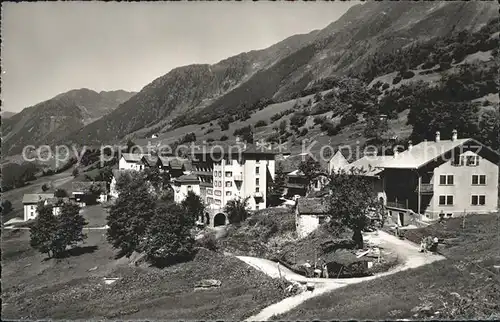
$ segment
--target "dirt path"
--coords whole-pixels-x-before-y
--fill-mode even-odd
[[[244,256],[236,256],[242,261],[274,278],[279,278],[280,275],[290,281],[304,281],[316,284],[314,291],[307,291],[302,293],[285,299],[279,302],[267,307],[257,314],[247,319],[247,321],[262,321],[269,320],[272,316],[284,313],[298,306],[307,300],[347,285],[354,284],[389,275],[408,269],[415,268],[445,258],[442,256],[429,253],[424,254],[419,252],[419,248],[415,245],[408,241],[402,240],[385,232],[380,231],[364,236],[367,243],[381,246],[396,252],[403,260],[403,264],[396,267],[389,271],[372,276],[357,278],[331,279],[311,278],[307,278],[291,271],[275,262],[260,258]]]

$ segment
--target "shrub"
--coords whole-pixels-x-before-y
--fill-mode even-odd
[[[248,201],[249,197],[243,198],[245,199],[239,198],[233,199],[228,201],[224,209],[228,216],[229,222],[232,224],[237,224],[247,219],[249,214],[247,209]]]
[[[208,131],[205,132],[205,134],[208,134],[214,132],[214,129],[210,128],[206,130]]]
[[[323,124],[326,120],[326,117],[324,116],[317,116],[315,117],[314,117],[313,121],[315,125],[319,124]],[[323,132],[323,129],[322,130]]]
[[[258,120],[260,121],[256,122],[254,126],[255,128],[265,126],[267,125],[267,122],[263,120]]]
[[[339,127],[335,126],[332,122],[326,121],[320,125],[322,126],[320,127],[321,131],[326,132],[329,136],[333,136],[337,135],[340,131]]]
[[[422,65],[422,69],[427,70],[425,69],[429,69],[435,66],[436,64],[436,63],[432,61],[428,61],[426,62]]]
[[[302,113],[294,113],[292,117],[290,119],[290,123],[291,127],[297,129],[305,124],[306,120],[306,116]]]
[[[392,85],[398,84],[401,80],[402,78],[399,76],[398,76],[394,78],[392,83],[394,84]]]
[[[304,136],[308,133],[308,129],[307,128],[303,128],[299,133],[299,136]]]
[[[43,184],[41,188],[43,192],[45,192],[49,190],[49,186],[47,184]]]
[[[228,140],[228,136],[227,135],[223,135],[222,137],[221,135],[220,141],[224,141]]]
[[[202,247],[208,249],[212,251],[217,251],[218,249],[218,242],[215,236],[215,232],[209,232],[205,234],[195,242],[197,247]]]
[[[216,141],[213,139],[215,138],[207,138],[206,142],[208,143]]]
[[[387,83],[383,83],[382,88],[382,90],[385,90],[391,86]]]
[[[68,196],[68,194],[66,190],[62,189],[57,189],[54,194],[55,197],[59,198],[63,198]]]
[[[415,77],[415,73],[412,71],[407,70],[407,71],[402,72],[401,75],[403,79],[408,79],[413,77],[414,75]]]
[[[5,215],[12,211],[12,204],[9,200],[5,199],[1,201],[1,211],[3,217]]]
[[[340,126],[343,127],[347,125],[352,124],[358,121],[358,119],[357,114],[352,111],[342,117],[340,121]]]

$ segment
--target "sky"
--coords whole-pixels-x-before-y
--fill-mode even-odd
[[[323,28],[338,18],[357,2],[301,2],[194,2],[134,3],[72,2],[2,3],[2,109],[16,112],[71,89],[88,88],[98,91],[121,89],[131,91],[139,91],[150,82],[177,67],[197,63],[214,63],[242,52],[265,48],[292,35]]]

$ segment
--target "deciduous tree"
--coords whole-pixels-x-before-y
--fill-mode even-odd
[[[361,171],[355,171],[348,173],[344,171],[337,172],[330,174],[330,182],[328,187],[331,193],[327,197],[329,224],[330,228],[337,230],[340,228],[348,228],[352,230],[353,234],[352,238],[359,248],[363,248],[364,245],[363,240],[362,231],[369,225],[370,221],[367,215],[371,210],[380,211],[381,204],[376,200],[376,195],[369,177],[363,176]]]
[[[227,202],[226,206],[224,207],[224,211],[225,211],[231,224],[236,224],[240,223],[245,220],[246,220],[249,214],[247,207],[248,207],[248,203],[249,197],[244,198],[236,198],[231,200]]]
[[[114,205],[110,208],[110,212],[106,219],[109,227],[107,231],[107,239],[115,248],[120,250],[120,255],[124,255],[128,257],[135,251],[140,249],[141,242],[145,235],[147,226],[154,214],[155,204],[155,198],[150,192],[150,187],[141,173],[132,171],[127,175],[123,175],[118,179],[117,188],[119,196]]]
[[[193,253],[194,239],[191,233],[193,226],[192,216],[187,212],[185,207],[174,203],[160,205],[157,207],[148,227],[146,233],[143,249],[146,254],[149,261],[156,265],[167,265],[188,257]]]
[[[186,210],[188,217],[192,219],[191,225],[195,225],[194,224],[198,218],[202,218],[204,213],[205,207],[205,206],[201,197],[193,192],[194,191],[189,191],[185,199],[181,202],[181,206]]]

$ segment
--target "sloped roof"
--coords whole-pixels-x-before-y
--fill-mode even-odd
[[[98,185],[103,191],[107,191],[107,182],[103,181],[99,181],[91,182],[93,181],[84,182],[82,181],[72,182],[72,191],[75,192],[84,192],[89,190],[92,185]]]
[[[349,163],[339,149],[330,160],[329,163],[329,168],[330,166],[333,171],[338,171],[349,165]]]
[[[145,154],[140,154],[126,153],[122,153],[122,157],[128,162],[136,162],[134,163],[141,161],[141,160],[144,155]]]
[[[366,171],[362,174],[368,176],[375,176],[382,172],[385,165],[392,161],[395,158],[392,156],[374,156],[368,155],[361,158],[350,164],[346,165],[343,169],[348,172],[352,170],[357,170]]]
[[[480,143],[469,138],[464,139],[448,140],[442,140],[438,142],[432,141],[424,141],[414,146],[410,149],[400,153],[396,156],[392,157],[391,161],[384,164],[384,167],[389,168],[393,168],[416,169],[421,167],[432,161],[436,160],[446,153],[469,142],[480,144]]]
[[[156,166],[158,159],[158,157],[153,155],[151,155],[147,154],[149,155],[145,155],[142,157],[142,161],[149,166]]]
[[[196,175],[192,174],[186,174],[188,175],[183,175],[179,177],[172,180],[172,181],[182,183],[199,183],[200,181]]]
[[[297,206],[299,214],[325,214],[327,211],[327,206],[323,198],[299,198],[297,202]]]
[[[33,203],[37,203],[40,201],[46,200],[47,199],[54,198],[54,194],[53,193],[47,194],[42,194],[44,193],[40,194],[24,194],[22,202],[24,203],[22,204]]]
[[[166,167],[171,167],[171,168],[176,170],[180,170],[184,169],[184,170],[188,171],[192,169],[191,163],[189,159],[173,156],[159,156],[158,158],[162,165]]]
[[[298,154],[296,155],[292,155],[284,159],[277,160],[277,166],[281,165],[282,167],[283,165],[283,172],[286,173],[290,173],[296,170],[298,170],[301,163],[306,161],[311,158],[312,158],[310,155],[306,154]],[[319,163],[322,170],[326,172],[328,171],[328,161],[324,160],[320,157],[316,157],[316,159]]]

